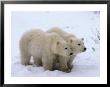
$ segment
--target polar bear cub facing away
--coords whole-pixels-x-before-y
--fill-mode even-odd
[[[56,27],[54,27],[50,29],[46,32],[50,33],[54,32],[60,35],[69,45],[73,51],[73,54],[68,62],[68,68],[69,66],[71,70],[72,67],[72,62],[75,57],[78,53],[84,52],[86,49],[84,45],[83,39],[80,39],[75,36],[75,35],[68,33],[64,31],[60,28]]]
[[[41,65],[43,66],[45,70],[53,70],[53,68],[56,58],[57,54],[58,55],[63,57],[59,57],[60,59],[59,58],[60,66],[62,71],[67,71],[68,69],[67,65],[67,61],[63,61],[65,60],[68,60],[67,57],[68,59],[71,54],[71,50],[66,41],[61,37],[58,34],[54,33],[48,33],[44,32],[41,30],[32,30],[27,32],[22,36],[22,38],[20,40],[20,45],[21,59],[21,63],[25,65],[28,65],[30,61],[30,57],[33,56],[34,62],[36,65],[41,66]],[[66,59],[63,59],[64,58]]]

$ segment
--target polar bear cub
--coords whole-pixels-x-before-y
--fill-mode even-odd
[[[62,71],[67,71],[68,69],[67,64],[67,60],[68,60],[70,55],[72,54],[71,51],[70,47],[64,39],[57,34],[55,33],[48,33],[38,29],[35,30],[31,30],[25,33],[24,34],[21,38],[20,41],[20,45],[21,59],[21,63],[25,65],[28,65],[30,62],[30,57],[33,56],[34,63],[39,66],[43,66],[45,70],[53,70],[54,62],[55,64],[54,60],[55,61],[57,57],[58,56],[56,55],[61,56],[59,60],[60,64],[60,67]]]
[[[86,51],[86,47],[84,45],[83,39],[84,41],[83,37],[82,39],[77,38],[75,35],[68,33],[64,31],[60,28],[56,27],[54,27],[50,29],[46,32],[50,33],[54,32],[60,35],[69,45],[73,51],[72,53],[74,54],[70,57],[72,58],[68,58],[70,59],[68,62],[68,66],[71,70],[72,67],[72,64],[73,60],[77,54],[82,52]]]

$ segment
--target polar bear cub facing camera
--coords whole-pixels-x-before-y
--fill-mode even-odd
[[[64,31],[60,28],[56,27],[54,27],[50,29],[46,32],[50,33],[54,32],[60,35],[69,45],[73,51],[72,53],[74,54],[70,57],[72,58],[69,58],[68,65],[68,66],[71,70],[72,66],[72,63],[76,55],[79,53],[86,51],[86,47],[84,45],[83,39],[84,40],[83,38],[81,39],[78,38],[73,34],[68,33]]]
[[[58,60],[59,60],[60,65],[60,69],[63,71],[68,71],[67,60],[69,60],[70,56],[71,54],[72,56],[72,52],[70,48],[70,47],[64,39],[57,34],[53,32],[54,33],[48,33],[41,30],[35,29],[37,30],[32,30],[25,33],[24,34],[21,38],[20,41],[20,45],[21,59],[21,63],[25,65],[28,65],[30,63],[30,59],[32,55],[33,57],[34,63],[38,66],[43,66],[45,70],[53,70],[54,64],[57,57],[58,56],[60,56]]]

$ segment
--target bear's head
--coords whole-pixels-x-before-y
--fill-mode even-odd
[[[74,56],[75,55],[79,53],[87,51],[86,50],[86,48],[83,41],[84,41],[84,38],[78,39],[80,38],[76,38],[72,37],[70,39],[69,37],[67,41],[73,51]]]
[[[68,57],[72,55],[73,53],[71,52],[73,52],[70,47],[67,43],[66,41],[62,40],[63,41],[59,40],[57,41],[56,41],[53,45],[52,49],[56,55],[63,56],[64,57]]]

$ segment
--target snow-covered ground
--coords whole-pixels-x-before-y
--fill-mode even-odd
[[[47,11],[43,12],[32,12],[18,11],[16,12],[12,12],[11,21],[11,26],[12,28],[11,32],[12,46],[12,54],[11,75],[15,77],[35,77],[33,76],[40,77],[95,77],[100,76],[100,39],[99,41],[100,35],[100,29],[99,25],[100,21],[100,12],[94,11],[90,11],[74,12],[70,11],[58,12],[51,12]],[[43,68],[44,67],[38,67],[34,65],[31,65],[27,66],[21,65],[20,60],[19,45],[19,41],[21,37],[24,32],[29,30],[33,28],[36,28],[41,29],[45,31],[54,26],[60,27],[60,28],[64,29],[64,31],[70,32],[74,34],[78,37],[80,38],[84,37],[85,40],[84,41],[86,48],[87,46],[87,51],[76,56],[75,60],[73,61],[74,67],[70,73],[66,73],[58,70],[52,71],[47,70],[46,72]]]

